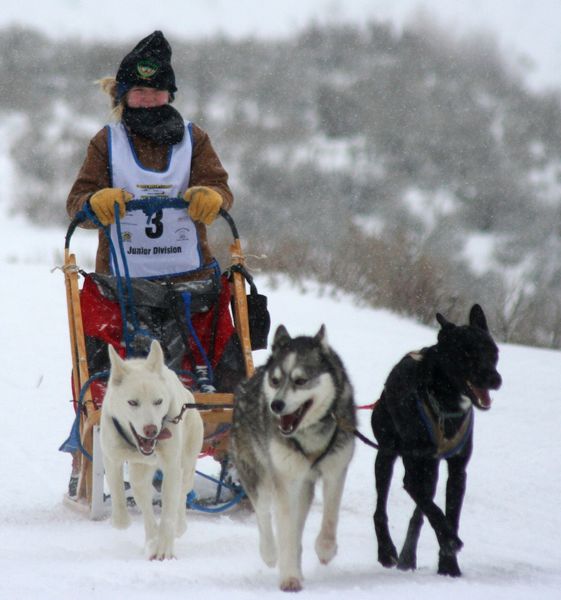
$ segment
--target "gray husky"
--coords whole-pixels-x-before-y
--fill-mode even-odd
[[[235,400],[231,441],[233,459],[243,486],[255,510],[259,531],[261,557],[268,566],[275,566],[278,558],[280,575],[280,588],[285,591],[299,591],[302,587],[301,559],[303,530],[313,497],[316,480],[322,477],[324,508],[321,529],[315,543],[316,554],[322,564],[326,564],[337,554],[336,529],[346,472],[353,453],[356,420],[352,388],[341,360],[328,344],[323,325],[314,337],[303,336],[292,338],[282,324],[275,333],[271,355],[265,365],[257,369],[254,375],[237,389]],[[271,504],[274,508],[278,541],[278,556],[271,516]]]

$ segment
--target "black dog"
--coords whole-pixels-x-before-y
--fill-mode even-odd
[[[473,405],[482,410],[490,409],[491,402],[488,390],[497,390],[503,381],[497,371],[498,349],[489,332],[483,309],[475,303],[469,314],[469,325],[457,326],[447,320],[440,314],[435,315],[441,327],[436,345],[406,355],[392,370],[385,384],[383,392],[372,413],[372,429],[380,445],[375,464],[377,499],[374,522],[378,545],[378,560],[385,567],[397,566],[402,570],[416,569],[416,550],[424,514],[433,528],[440,546],[438,573],[452,576],[462,575],[455,556],[463,545],[457,534],[466,483],[466,467],[472,452]],[[386,506],[394,464],[398,455],[402,457],[405,470],[404,486],[416,505],[399,558],[389,533]],[[436,489],[440,459],[445,459],[449,467],[446,491],[446,515],[433,501]]]

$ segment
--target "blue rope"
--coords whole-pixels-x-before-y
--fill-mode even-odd
[[[121,224],[118,204],[115,203],[114,208],[116,231],[117,229],[118,248],[124,270],[124,277],[121,276],[119,265],[117,258],[117,251],[111,238],[110,231],[108,226],[103,226],[86,203],[84,212],[88,218],[102,230],[108,242],[109,247],[116,278],[116,284],[118,300],[120,308],[123,327],[123,339],[125,344],[126,356],[134,354],[131,350],[132,342],[137,335],[141,335],[152,338],[148,331],[140,327],[134,301],[134,294],[121,232]],[[126,324],[130,322],[132,326],[131,332]],[[123,286],[123,278],[126,286],[126,294]]]
[[[115,203],[115,221],[119,251],[124,269],[124,277],[127,290],[126,297],[126,311],[132,325],[132,332],[129,332],[126,326],[126,321],[123,322],[123,335],[125,340],[127,357],[131,354],[130,348],[132,342],[137,335],[141,335],[152,339],[150,332],[140,326],[134,300],[134,294],[127,260],[121,232],[121,227],[120,216],[117,203]],[[116,259],[115,262],[115,269],[117,277],[118,293],[120,297],[119,301],[122,306],[123,293]],[[110,247],[115,247],[109,236]]]
[[[201,512],[214,514],[224,512],[242,501],[245,497],[245,492],[241,491],[239,494],[229,501],[219,506],[207,506],[197,503],[197,496],[193,489],[187,496],[186,504],[187,508]]]
[[[224,481],[224,477],[226,470],[224,466],[221,470],[220,480],[196,470],[196,474],[205,479],[217,484],[217,493],[216,502],[218,502],[222,486],[236,493],[234,497],[228,501],[220,505],[210,506],[198,503],[196,491],[192,490],[187,496],[186,503],[187,508],[207,513],[213,514],[223,512],[240,503],[246,496],[245,492],[241,487],[230,484]]]
[[[126,355],[130,355],[130,348],[133,335],[139,328],[134,305],[134,301],[126,257],[121,237],[120,215],[117,202],[115,203],[114,210],[119,242],[119,248],[125,270],[125,280],[127,284],[128,294],[126,300],[122,282],[122,278],[117,257],[115,246],[111,238],[109,227],[102,224],[93,211],[87,202],[82,209],[83,214],[95,225],[102,230],[107,240],[115,273],[118,299],[123,327],[123,338],[125,343]],[[127,326],[128,316],[133,325],[133,333],[129,332]]]
[[[214,483],[218,486],[227,488],[235,493],[234,497],[228,501],[218,505],[218,501],[220,493],[220,488],[218,489],[216,502],[214,506],[197,503],[197,495],[194,489],[187,494],[186,501],[186,507],[190,509],[208,513],[216,513],[223,512],[234,506],[243,500],[247,496],[241,487],[230,484],[224,481],[225,468],[221,469],[221,479],[219,480],[197,470],[195,472],[197,475]],[[158,469],[155,474],[153,480],[159,482],[163,482],[163,475],[162,471]]]
[[[222,476],[221,479],[217,479],[214,477],[200,471],[196,470],[195,473],[201,477],[210,481],[214,483],[219,484],[231,490],[232,491],[236,491],[237,487],[224,481]]]
[[[122,283],[122,280],[118,264],[116,252],[115,248],[110,235],[108,227],[104,227],[103,230],[108,243],[116,276],[116,283],[123,330],[123,336],[125,343],[126,356],[129,356],[130,346],[130,335],[127,326],[127,306],[125,299]]]
[[[88,460],[92,461],[91,455],[86,451],[81,442],[79,428],[84,399],[86,391],[95,380],[109,377],[109,371],[103,371],[92,376],[85,382],[80,391],[77,406],[76,415],[72,425],[70,435],[59,448],[59,451],[73,453],[77,448]]]
[[[129,308],[133,307],[132,299],[133,299],[132,285],[130,281],[130,273],[122,239],[122,232],[119,212],[117,203],[115,203],[115,223],[117,235],[119,253],[120,253],[125,275],[124,277],[127,288],[127,299]],[[131,315],[131,321],[134,317],[133,325],[137,324],[136,314]],[[118,264],[115,260],[115,266],[116,274],[118,271]],[[110,245],[113,245],[112,240]]]
[[[203,359],[208,370],[208,377],[211,384],[213,383],[213,370],[209,359],[191,321],[191,292],[182,292],[182,297],[184,302],[186,323],[189,331]]]

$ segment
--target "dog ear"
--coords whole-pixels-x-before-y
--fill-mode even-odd
[[[273,342],[273,351],[287,344],[291,339],[290,335],[284,325],[279,325],[275,332]]]
[[[127,371],[127,367],[126,363],[119,355],[112,345],[108,343],[108,351],[110,363],[110,376],[111,380],[114,385],[120,385]]]
[[[447,320],[441,313],[436,313],[436,319],[437,321],[441,326],[443,328],[447,325],[451,325],[452,323]]]
[[[474,304],[471,309],[469,315],[469,325],[477,327],[488,332],[488,327],[486,317],[482,308],[479,304]]]
[[[315,336],[314,338],[316,342],[319,342],[324,349],[329,349],[328,341],[327,340],[326,329],[324,324],[322,324],[319,330]]]
[[[165,364],[163,351],[160,344],[158,340],[154,339],[151,344],[149,353],[146,360],[146,368],[154,372],[159,372],[164,364]]]

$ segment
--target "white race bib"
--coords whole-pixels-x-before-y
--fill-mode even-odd
[[[202,266],[202,259],[195,225],[185,209],[159,209],[148,217],[142,210],[129,211],[120,222],[121,241],[118,236],[116,224],[110,227],[111,238],[116,251],[118,272],[124,276],[124,266],[121,254],[121,246],[125,255],[130,277],[160,277],[180,274],[195,270]],[[192,151],[191,131],[190,124],[186,123],[184,139],[178,144],[171,146],[166,169],[160,172],[144,168],[139,161],[123,124],[109,125],[109,146],[112,186],[124,189],[133,194],[134,199],[146,199],[154,196],[181,197],[189,185]],[[111,262],[112,272],[116,273],[113,256]]]

